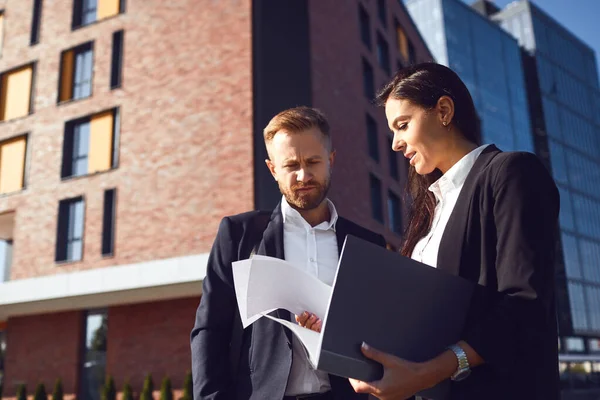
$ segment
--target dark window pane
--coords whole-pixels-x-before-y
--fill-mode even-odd
[[[401,234],[402,230],[402,223],[400,202],[399,197],[394,194],[391,190],[388,195],[388,213],[390,228],[394,233]]]
[[[359,18],[361,33],[361,37],[363,42],[367,47],[367,48],[371,49],[371,33],[370,20],[369,16],[367,12],[361,4],[359,4]]]
[[[31,31],[30,44],[32,45],[37,44],[39,41],[40,26],[41,22],[42,6],[42,0],[34,0]]]
[[[58,224],[57,234],[56,261],[76,261],[81,260],[83,248],[84,216],[84,199],[80,197],[73,199],[63,200],[59,202]]]
[[[377,129],[377,125],[375,120],[369,115],[367,115],[366,120],[367,131],[368,145],[369,154],[372,159],[378,162],[380,161],[378,138]]]
[[[389,50],[388,45],[384,38],[378,33],[377,36],[377,53],[378,61],[383,70],[389,75],[391,73],[390,69],[390,65]]]
[[[77,1],[82,1],[82,6],[81,10],[82,14],[81,21],[82,21],[81,25],[86,25],[96,21],[97,11],[97,0],[74,0]]]
[[[88,97],[91,95],[92,87],[93,61],[93,52],[91,44],[87,44],[75,50],[75,66],[73,88],[73,99],[79,99]]]
[[[102,239],[102,255],[112,255],[114,250],[114,241],[115,211],[116,189],[114,189],[105,191],[104,200],[103,230]]]
[[[384,26],[387,26],[387,18],[386,1],[384,0],[378,0],[377,3],[378,10],[378,14],[379,18]]]
[[[372,175],[370,175],[370,184],[372,212],[372,217],[379,222],[384,223],[383,214],[381,187],[381,181]]]
[[[123,47],[124,32],[123,30],[113,33],[112,54],[111,79],[110,88],[112,89],[117,88],[121,86]]]
[[[373,100],[375,96],[374,79],[373,69],[367,60],[363,58],[363,80],[364,94],[369,100]]]
[[[393,145],[393,139],[390,137],[388,141],[388,158],[389,164],[390,176],[396,180],[399,180],[399,172],[398,159],[399,155],[398,152],[394,151],[392,147]]]
[[[71,176],[79,176],[87,174],[88,170],[89,139],[90,129],[90,123],[89,120],[77,123],[73,125],[73,142],[72,165]]]
[[[85,348],[81,362],[81,378],[80,387],[81,393],[80,397],[84,400],[100,400],[100,389],[105,380],[106,366],[106,359],[108,328],[108,315],[106,311],[87,312],[85,323]]]

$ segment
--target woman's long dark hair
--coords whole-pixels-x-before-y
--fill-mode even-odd
[[[422,63],[402,69],[395,76],[378,94],[376,100],[380,105],[384,105],[388,99],[406,100],[427,110],[434,109],[442,96],[448,96],[453,100],[455,109],[452,124],[466,139],[475,143],[480,143],[480,122],[471,96],[467,88],[457,74],[447,67],[434,63]],[[410,257],[418,241],[425,236],[431,228],[436,202],[434,194],[428,190],[429,186],[441,177],[442,173],[438,169],[427,175],[417,175],[415,168],[410,165],[407,190],[412,200],[412,205],[409,215],[409,223],[405,233],[405,240],[401,251],[403,255]]]

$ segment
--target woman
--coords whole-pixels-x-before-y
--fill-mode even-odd
[[[377,97],[384,107],[389,127],[394,132],[393,149],[410,159],[409,188],[413,202],[402,254],[487,287],[495,295],[474,299],[462,340],[435,358],[423,363],[409,362],[363,345],[364,355],[384,365],[384,376],[379,382],[368,383],[352,380],[353,388],[360,393],[370,393],[381,399],[404,399],[447,379],[452,379],[450,399],[538,399],[549,400],[558,399],[557,331],[554,304],[554,267],[558,228],[559,196],[554,182],[540,161],[530,153],[502,152],[493,145],[478,147],[479,122],[470,93],[458,76],[447,67],[427,62],[400,71]]]

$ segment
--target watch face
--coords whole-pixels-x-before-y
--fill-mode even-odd
[[[451,378],[455,381],[461,381],[465,379],[471,374],[471,370],[469,369],[464,369],[459,371]]]

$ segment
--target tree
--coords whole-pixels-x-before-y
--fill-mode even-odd
[[[153,400],[154,385],[153,382],[151,374],[148,374],[145,379],[142,391],[140,395],[140,400]]]
[[[180,400],[193,400],[193,384],[191,371],[188,370],[185,377],[183,390],[183,394]]]
[[[52,398],[52,400],[63,400],[63,395],[64,395],[63,391],[62,382],[60,378],[56,381],[54,388]]]
[[[101,325],[96,330],[93,335],[91,343],[91,350],[100,351],[106,351],[107,333],[107,317],[103,315]]]
[[[132,388],[129,382],[130,381],[126,381],[124,385],[123,391],[123,395],[122,400],[134,400]]]
[[[169,377],[165,377],[162,382],[161,388],[160,399],[161,400],[173,400],[173,395],[171,382]]]
[[[47,397],[47,395],[44,384],[42,383],[38,383],[38,384],[35,391],[34,398],[32,399],[37,400],[48,400]]]
[[[17,400],[27,400],[27,395],[26,388],[25,384],[20,384],[17,389],[17,397],[16,395]]]
[[[116,400],[116,389],[113,377],[112,376],[108,376],[103,387],[102,392],[101,399],[104,400]]]

